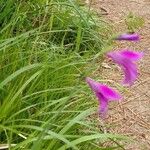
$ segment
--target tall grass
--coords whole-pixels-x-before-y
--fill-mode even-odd
[[[0,86],[0,138],[1,148],[7,146],[11,149],[53,150],[76,149],[101,149],[102,142],[112,139],[122,139],[122,136],[104,133],[100,130],[99,125],[98,116],[90,120],[88,116],[96,113],[96,102],[87,91],[89,91],[84,82],[84,76],[90,73],[95,67],[87,69],[91,64],[108,45],[108,38],[111,31],[108,25],[103,20],[99,20],[96,15],[85,7],[81,6],[70,0],[28,0],[30,1],[1,0],[0,3]],[[114,146],[118,147],[119,145]]]

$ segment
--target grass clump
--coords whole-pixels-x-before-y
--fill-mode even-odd
[[[134,14],[131,12],[127,15],[127,16],[125,20],[126,26],[127,24],[128,31],[132,33],[133,32],[137,31],[138,30],[142,27],[143,27],[145,22],[144,23],[144,18],[140,16],[138,16]]]
[[[0,71],[1,69],[0,79],[0,136],[1,146],[7,146],[11,149],[28,149],[37,150],[44,149],[50,150],[79,149],[90,148],[101,149],[95,140],[98,139],[102,142],[111,138],[123,139],[120,135],[102,134],[97,126],[97,121],[93,122],[88,120],[87,117],[95,112],[94,99],[93,102],[87,93],[87,89],[83,80],[83,76],[88,73],[86,66],[91,62],[93,56],[109,45],[108,40],[110,29],[104,21],[98,19],[94,13],[90,12],[85,7],[81,7],[76,3],[70,0],[55,1],[41,0],[25,1],[1,0],[0,5]]]

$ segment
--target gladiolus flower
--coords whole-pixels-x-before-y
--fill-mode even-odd
[[[122,34],[115,38],[115,40],[121,40],[134,41],[139,41],[140,39],[138,34],[136,33],[126,33]]]
[[[106,85],[100,83],[95,81],[88,77],[87,76],[86,81],[92,90],[95,94],[98,99],[99,103],[99,111],[102,118],[105,118],[108,110],[108,103],[109,101],[113,101],[113,100],[115,101],[121,99],[121,95],[116,91]]]
[[[136,79],[138,75],[137,67],[135,63],[137,61],[143,57],[143,53],[141,52],[137,52],[129,50],[120,50],[122,51],[114,52],[110,52],[106,55],[109,57],[122,68],[123,71],[125,76],[124,77],[123,84],[126,85],[132,85]]]

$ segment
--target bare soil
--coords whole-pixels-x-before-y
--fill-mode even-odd
[[[135,141],[127,142],[125,148],[127,150],[150,150],[150,0],[92,0],[92,7],[99,13],[105,13],[104,15],[106,19],[115,25],[117,31],[122,32],[126,31],[126,27],[123,19],[129,14],[127,13],[132,12],[135,14],[143,17],[145,21],[145,25],[138,32],[141,36],[141,42],[117,42],[115,49],[124,48],[129,48],[135,50],[144,51],[145,54],[143,59],[139,63],[139,76],[137,82],[131,87],[126,89],[123,93],[124,98],[122,102],[115,104],[110,105],[109,114],[108,118],[106,120],[108,128],[107,127],[108,132],[121,134],[131,136]],[[108,65],[109,67],[104,67],[96,72],[96,76],[99,75],[103,75],[107,79],[114,81],[118,84],[122,78],[122,73],[120,69],[114,64],[106,59],[104,62],[106,66]],[[90,3],[90,0],[85,2]]]

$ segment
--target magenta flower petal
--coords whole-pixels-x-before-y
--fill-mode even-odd
[[[102,119],[106,118],[106,117],[108,110],[108,105],[109,101],[104,97],[100,94],[98,93],[96,93],[97,98],[98,96],[99,102],[99,112],[100,116]]]
[[[99,92],[99,88],[101,85],[101,84],[95,81],[88,77],[86,77],[86,81],[94,92],[97,93]]]
[[[105,119],[107,115],[108,107],[108,101],[103,100],[103,102],[102,100],[99,106],[101,107],[99,107],[100,117],[103,119]]]
[[[124,73],[125,74],[124,79],[122,83],[125,85],[130,85],[130,86],[134,84],[134,82],[136,79],[138,75],[137,68],[135,64],[131,62],[130,63],[125,65],[123,69]],[[129,67],[130,65],[130,69]]]
[[[138,34],[136,33],[125,33],[120,35],[116,38],[114,39],[117,40],[121,40],[134,41],[139,41],[140,39]]]
[[[142,58],[144,54],[142,53],[144,52],[137,52],[129,50],[124,50],[119,53],[128,59],[131,59],[132,61],[136,61]]]
[[[110,101],[117,100],[121,99],[121,95],[116,91],[109,87],[105,85],[95,81],[88,77],[87,76],[86,81],[91,88],[92,90],[95,94],[99,101],[100,105],[100,109],[99,111],[102,118],[105,116],[106,116],[108,107],[108,102]]]
[[[118,92],[111,88],[105,85],[101,85],[100,88],[100,90],[103,96],[104,94],[106,98],[110,100],[117,100],[121,98],[121,96]]]
[[[123,51],[115,52],[110,52],[107,54],[108,56],[109,57],[116,63],[121,66],[121,67],[123,71],[125,76],[124,79],[123,84],[130,85],[132,85],[136,79],[138,75],[137,67],[135,63],[135,61],[138,61],[141,57],[142,59],[143,53],[131,51],[129,50],[121,50]]]

